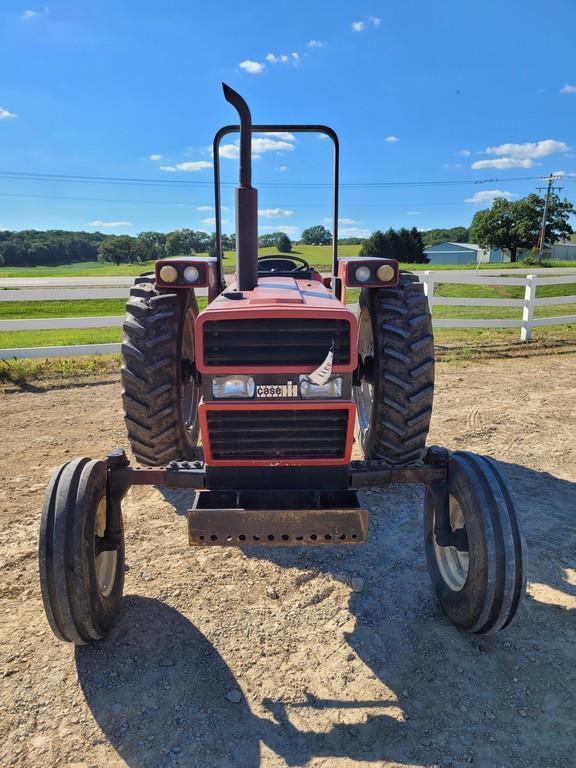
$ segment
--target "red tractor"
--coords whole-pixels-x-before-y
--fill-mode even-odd
[[[433,400],[434,348],[429,306],[416,275],[400,271],[397,261],[383,258],[338,258],[338,141],[335,131],[323,125],[252,125],[249,108],[240,95],[225,85],[224,96],[238,111],[241,125],[222,128],[214,139],[216,254],[212,257],[191,256],[158,260],[154,273],[138,277],[128,300],[122,349],[122,377],[125,420],[133,454],[143,467],[131,467],[123,449],[112,450],[105,460],[76,459],[60,467],[50,482],[43,507],[40,538],[40,575],[45,612],[56,636],[79,645],[106,637],[121,605],[125,567],[121,501],[131,485],[150,484],[194,491],[188,517],[189,542],[195,546],[328,546],[362,544],[368,533],[368,510],[359,507],[358,489],[414,482],[425,485],[424,542],[431,582],[446,613],[456,625],[470,632],[489,633],[504,629],[515,616],[526,588],[525,547],[508,485],[493,459],[426,445]],[[257,191],[251,184],[252,132],[321,132],[334,144],[333,271],[325,278],[301,258],[282,254],[258,258]],[[240,182],[236,192],[237,273],[228,284],[224,280],[221,249],[219,146],[224,135],[240,131]],[[346,306],[346,289],[361,289],[358,313]],[[199,312],[196,289],[208,291],[208,306]],[[365,460],[351,460],[355,439]]]

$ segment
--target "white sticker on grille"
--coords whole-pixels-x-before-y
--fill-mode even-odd
[[[291,381],[287,381],[286,384],[274,384],[258,385],[256,389],[256,396],[264,398],[298,398],[298,387],[296,383]]]

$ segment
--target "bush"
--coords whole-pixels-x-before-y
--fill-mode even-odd
[[[284,233],[279,233],[277,238],[276,245],[277,250],[281,253],[290,253],[292,249],[292,244],[289,237]]]

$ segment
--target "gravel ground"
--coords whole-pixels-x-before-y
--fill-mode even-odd
[[[458,367],[440,363],[431,442],[486,453],[497,458],[512,484],[529,547],[529,593],[517,622],[504,634],[487,638],[465,635],[449,625],[432,596],[424,560],[421,529],[422,490],[414,486],[362,494],[371,511],[369,542],[364,547],[252,551],[188,548],[184,513],[191,500],[186,493],[133,488],[124,504],[127,539],[126,599],[117,625],[108,641],[77,650],[54,639],[43,615],[37,579],[36,540],[44,486],[56,465],[77,455],[102,456],[108,448],[125,443],[117,381],[58,389],[32,385],[26,390],[7,389],[0,397],[4,448],[0,494],[1,637],[0,642],[0,766],[212,767],[343,766],[458,766],[570,768],[576,765],[576,619],[576,355],[478,362]]]

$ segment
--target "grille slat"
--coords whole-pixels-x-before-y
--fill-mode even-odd
[[[299,458],[343,458],[345,453],[348,419],[348,411],[344,409],[305,410],[300,409],[229,411],[223,409],[218,411],[208,411],[207,420],[210,446],[213,459],[272,459]]]
[[[263,321],[240,319],[206,321],[203,326],[204,365],[211,366],[239,365],[246,366],[272,366],[291,365],[300,366],[321,365],[330,347],[334,344],[334,365],[343,365],[350,362],[350,326],[347,320],[306,319],[289,317],[285,318],[268,318]]]

